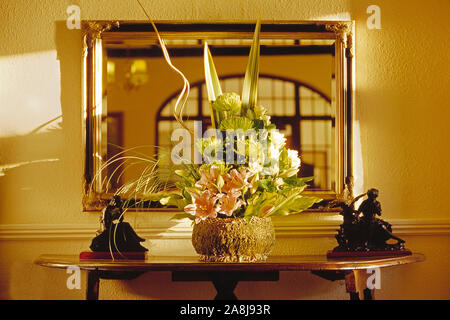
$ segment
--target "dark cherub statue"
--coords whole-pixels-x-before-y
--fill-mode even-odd
[[[404,243],[405,241],[392,234],[392,226],[387,222],[376,217],[381,215],[381,205],[377,198],[379,193],[377,189],[370,189],[368,192],[359,196],[349,203],[341,202],[334,206],[342,209],[341,214],[345,218],[339,229],[336,238],[338,245],[328,256],[342,256],[338,253],[376,252],[387,251],[396,251],[400,253],[410,252],[404,249]],[[357,199],[367,195],[368,198],[362,202],[357,211],[353,208]],[[398,243],[391,244],[386,242],[393,239]],[[349,254],[345,254],[347,257]]]
[[[122,201],[120,196],[114,196],[109,202],[103,212],[102,221],[103,227],[97,236],[93,239],[90,247],[92,251],[97,252],[144,252],[149,250],[139,243],[146,240],[137,235],[130,225],[129,223],[123,221],[124,218],[122,206]]]
[[[373,189],[369,189],[367,193],[368,199],[364,200],[359,207],[357,211],[358,214],[363,213],[363,218],[362,216],[363,221],[367,223],[371,223],[376,222],[376,215],[381,216],[381,206],[380,202],[375,199],[378,197],[378,193],[379,193],[377,189],[371,188]]]
[[[361,225],[365,233],[366,240],[365,238],[366,247],[372,250],[400,250],[404,249],[404,243],[405,241],[392,234],[392,226],[387,222],[375,216],[381,216],[381,205],[377,198],[379,193],[377,189],[368,189],[367,194],[368,198],[362,202],[358,209],[358,214],[362,214],[361,221]],[[391,239],[397,240],[397,244],[388,244],[385,242]]]

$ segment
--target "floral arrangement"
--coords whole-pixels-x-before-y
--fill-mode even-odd
[[[150,157],[136,147],[124,150],[107,161],[97,172],[90,189],[92,195],[94,182],[105,187],[107,194],[112,177],[118,172],[117,182],[125,170],[118,170],[140,164],[145,165],[138,178],[128,181],[115,190],[114,196],[124,196],[122,216],[128,208],[142,206],[146,203],[158,202],[165,206],[176,206],[184,212],[176,215],[173,219],[188,218],[194,221],[192,243],[202,261],[227,262],[260,261],[267,259],[274,245],[275,233],[271,217],[296,214],[322,200],[302,194],[311,178],[298,178],[301,162],[297,150],[287,149],[285,136],[277,130],[265,108],[257,103],[260,47],[260,20],[256,25],[241,96],[236,93],[223,93],[208,45],[204,44],[204,62],[205,80],[210,106],[212,128],[191,143],[192,133],[183,121],[183,109],[189,95],[189,81],[172,63],[167,48],[154,23],[139,0],[137,0],[153,26],[166,61],[170,68],[181,76],[185,84],[174,106],[174,118],[181,124],[183,132],[182,137],[189,137],[180,143],[182,148],[175,146],[170,153],[175,174],[179,179],[173,186],[172,181],[161,179],[162,166],[167,165],[170,160],[158,154],[158,158]],[[103,177],[102,172],[112,164],[116,167],[111,175]]]
[[[205,219],[233,217],[249,219],[253,216],[260,217],[282,216],[301,212],[322,199],[301,195],[311,178],[297,178],[301,163],[298,152],[286,148],[286,139],[271,122],[266,109],[257,104],[257,93],[259,66],[259,45],[260,23],[258,19],[255,31],[244,81],[242,97],[235,93],[222,93],[210,51],[206,42],[204,49],[205,77],[211,111],[211,120],[214,134],[208,137],[197,139],[195,143],[196,150],[200,153],[202,161],[197,164],[190,162],[190,157],[178,159],[183,168],[175,171],[181,180],[176,185],[180,191],[173,193],[161,193],[158,199],[164,205],[175,205],[185,212],[177,215],[173,218],[189,218],[198,223]]]

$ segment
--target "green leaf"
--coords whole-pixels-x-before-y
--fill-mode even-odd
[[[283,194],[277,202],[275,209],[270,212],[267,216],[280,216],[298,213],[311,207],[313,204],[321,201],[321,199],[314,197],[308,197],[302,196],[296,188],[283,192]],[[300,187],[299,189],[303,190],[305,187]]]
[[[197,180],[198,178],[199,180],[200,176],[198,173],[197,168],[194,164],[187,164],[183,163],[183,166],[189,171],[193,178]]]
[[[184,170],[175,170],[175,174],[181,177],[186,178],[184,177],[188,177],[190,176],[188,172]]]
[[[260,20],[259,18],[256,24],[251,50],[248,63],[245,75],[242,94],[242,109],[241,114],[246,116],[247,109],[251,109],[256,106],[257,98],[258,81],[259,73],[259,67],[260,45]]]
[[[292,177],[284,178],[284,182],[289,185],[292,186],[296,186],[300,187],[308,185],[305,183],[314,179],[314,177],[309,177],[299,178],[296,176],[290,176]]]
[[[293,197],[287,202],[282,206],[276,210],[272,211],[269,216],[282,216],[292,214],[299,213],[309,208],[314,204],[321,201],[321,199],[314,197],[306,197],[298,195],[298,196]]]
[[[254,120],[256,117],[255,112],[253,110],[249,109],[248,108],[245,116],[251,120]]]
[[[192,198],[190,194],[188,194],[190,193],[186,191],[186,189],[184,189],[183,191],[182,189],[182,194],[184,198],[185,198],[187,202],[192,202]]]
[[[206,86],[211,110],[211,119],[213,127],[217,128],[220,121],[219,111],[212,109],[212,104],[222,93],[222,92],[219,80],[210,51],[206,42],[205,41],[204,52],[204,60],[205,82]]]
[[[152,194],[147,197],[147,200],[158,202],[165,206],[175,206],[179,208],[179,209],[183,209],[188,203],[184,196],[182,195],[182,190],[181,193],[178,190],[176,191],[160,192]]]
[[[253,195],[247,202],[248,204],[244,212],[244,216],[264,216],[263,208],[268,206],[275,207],[276,204],[280,196],[275,192],[258,192]]]
[[[264,122],[263,120],[255,119],[253,121],[253,127],[258,130],[259,129],[264,129]]]
[[[219,191],[220,193],[223,186],[224,186],[225,182],[222,176],[220,174],[217,179],[217,188]]]
[[[241,129],[245,132],[253,128],[253,121],[245,117],[230,117],[232,118],[223,119],[225,120],[221,121],[219,129],[222,130],[236,130]]]
[[[180,209],[182,209],[188,204],[186,200],[182,197],[178,195],[171,195],[160,199],[159,201],[162,205],[169,206],[175,206]]]
[[[283,171],[289,168],[289,159],[287,149],[284,147],[283,147],[280,153],[279,159],[279,163],[280,171]]]
[[[258,186],[264,191],[270,192],[274,192],[275,191],[275,187],[274,183],[272,179],[263,179],[258,181]]]

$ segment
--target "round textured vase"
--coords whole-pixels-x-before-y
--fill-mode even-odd
[[[210,262],[253,262],[266,260],[273,248],[275,240],[275,233],[271,218],[265,218],[253,217],[248,221],[242,218],[212,218],[204,220],[199,223],[194,225],[192,237],[192,242],[196,251],[200,256],[200,260]]]

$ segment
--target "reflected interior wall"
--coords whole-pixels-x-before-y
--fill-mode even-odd
[[[108,112],[121,112],[123,119],[123,134],[124,150],[140,146],[149,146],[138,151],[151,155],[155,152],[156,139],[155,130],[157,114],[167,99],[179,91],[183,84],[179,75],[171,70],[163,58],[149,58],[145,59],[147,67],[148,82],[141,86],[133,89],[127,89],[127,75],[130,71],[130,66],[134,60],[129,58],[116,58],[110,59],[115,65],[114,81],[108,83],[106,99]],[[333,61],[331,55],[305,55],[284,57],[274,56],[261,56],[260,73],[270,75],[283,77],[304,83],[318,90],[331,99],[332,95],[332,66]],[[203,57],[176,57],[171,59],[174,65],[183,72],[191,84],[204,80]],[[248,57],[214,57],[214,61],[220,79],[230,75],[243,75],[245,71]],[[139,172],[143,167],[135,165],[125,170],[123,176],[123,181],[130,181],[131,177],[139,177]],[[302,138],[305,144],[311,144],[307,138]],[[188,120],[187,111],[184,115],[184,120]]]

